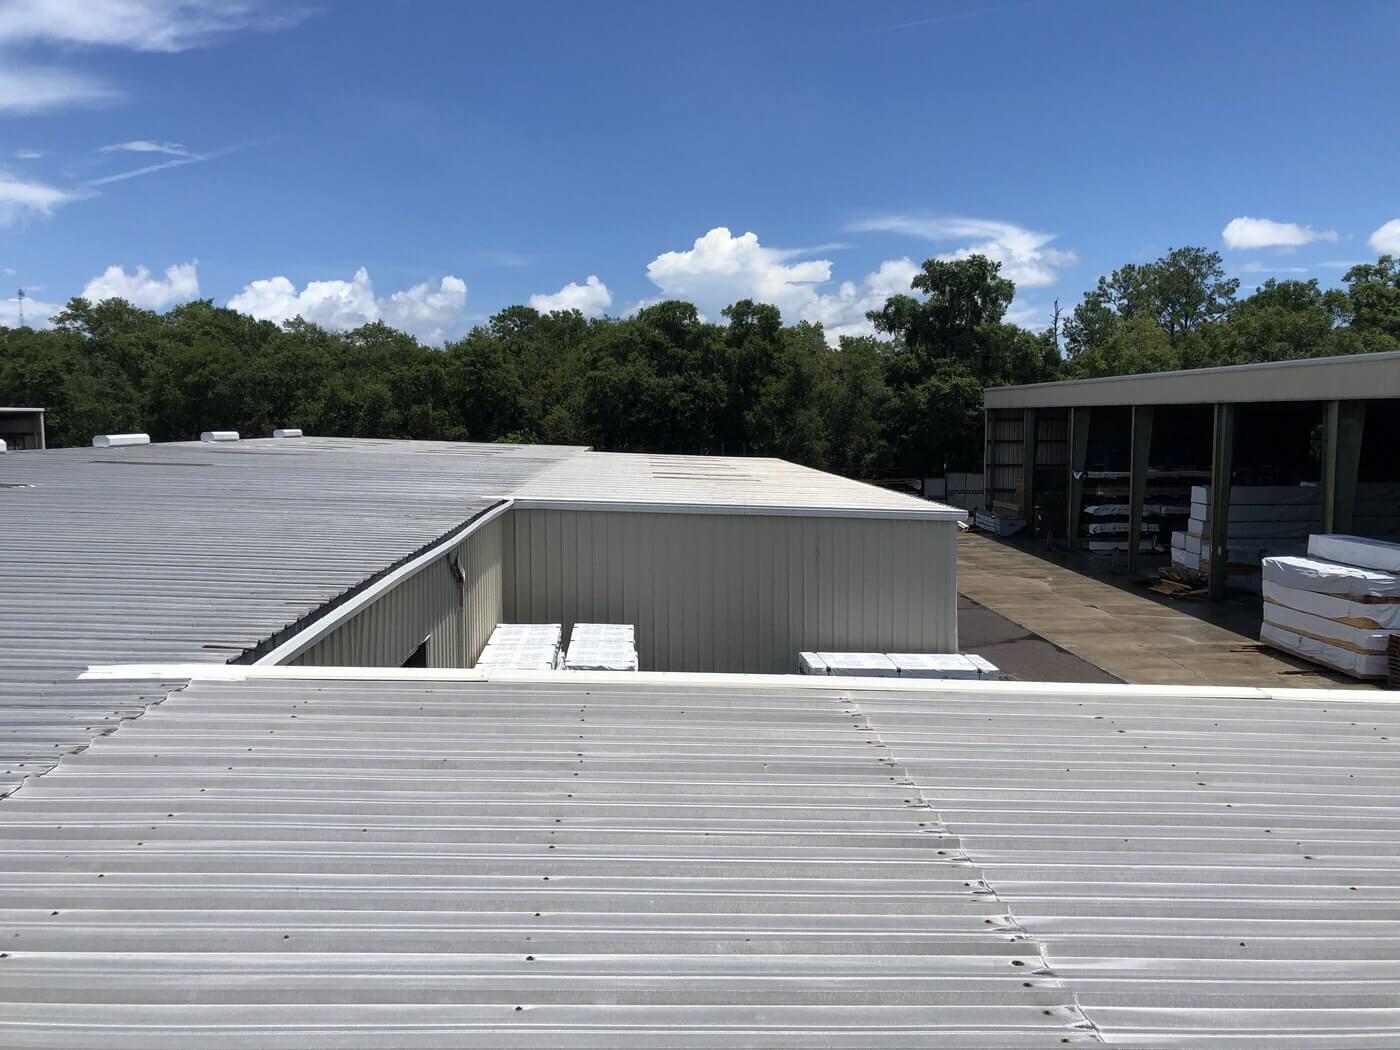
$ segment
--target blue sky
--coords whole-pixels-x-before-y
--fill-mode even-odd
[[[661,296],[692,298],[708,317],[743,295],[777,302],[788,320],[820,319],[834,332],[860,332],[863,311],[906,283],[919,260],[980,250],[999,258],[1019,286],[1013,318],[1043,324],[1054,298],[1071,307],[1102,272],[1189,243],[1219,248],[1246,288],[1270,276],[1338,280],[1346,265],[1400,247],[1400,131],[1392,86],[1400,41],[1400,3],[1093,3],[1015,2],[477,3],[214,0],[0,0],[0,281],[29,289],[31,321],[74,294],[118,293],[156,309],[198,295],[279,320],[296,312],[340,328],[378,316],[434,340],[453,335],[504,306],[525,301],[618,314]],[[15,303],[0,301],[0,320],[12,322]]]

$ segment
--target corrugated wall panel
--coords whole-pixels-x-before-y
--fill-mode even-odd
[[[503,620],[502,522],[499,518],[486,524],[471,535],[458,551],[466,579],[465,592],[465,641],[464,666],[474,665],[496,625]]]
[[[290,662],[294,664],[324,666],[400,666],[427,637],[429,665],[435,667],[471,667],[502,615],[502,521],[496,518],[472,533],[456,548],[398,585]],[[454,558],[463,582],[451,565]]]
[[[623,622],[635,624],[642,668],[654,670],[782,673],[794,670],[798,651],[806,649],[873,651],[956,651],[955,528],[951,523],[870,519],[540,510],[517,510],[503,518],[504,620],[521,622]]]

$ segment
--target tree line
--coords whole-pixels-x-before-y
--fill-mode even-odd
[[[784,325],[777,307],[744,299],[723,310],[723,320],[708,322],[686,301],[663,301],[628,316],[587,319],[576,311],[548,313],[513,305],[438,350],[379,322],[338,334],[298,319],[281,326],[198,300],[158,314],[117,299],[94,303],[74,298],[46,330],[0,327],[0,404],[46,406],[52,446],[87,444],[95,433],[145,431],[156,441],[189,439],[208,429],[234,429],[256,437],[289,425],[317,435],[578,444],[609,450],[776,456],[855,477],[917,475],[981,468],[983,389],[987,386],[1400,349],[1400,262],[1389,256],[1348,269],[1341,288],[1323,290],[1315,280],[1267,280],[1245,298],[1214,251],[1182,247],[1151,263],[1127,265],[1102,278],[1069,315],[1039,333],[1005,322],[1015,287],[987,257],[926,261],[909,288],[868,315],[877,335],[845,338],[830,347],[819,324]]]

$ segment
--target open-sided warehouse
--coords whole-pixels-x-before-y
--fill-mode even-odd
[[[1381,537],[1400,537],[1400,533],[1400,353],[1379,353],[988,389],[985,396],[987,500],[994,510],[1025,520],[1036,535],[1093,550],[1123,549],[1132,565],[1145,550],[1164,551],[1172,534],[1189,547],[1182,555],[1208,575],[1211,596],[1222,597],[1233,575],[1256,580],[1260,557],[1300,552],[1311,533],[1353,533]]]

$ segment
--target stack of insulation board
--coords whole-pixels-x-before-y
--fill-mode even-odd
[[[1022,517],[1011,516],[1006,513],[979,509],[974,512],[974,526],[977,530],[990,533],[1000,537],[1011,536],[1025,527],[1025,521]]]
[[[799,656],[799,670],[801,674],[855,677],[906,677],[928,679],[1001,679],[1001,674],[995,666],[980,656],[959,654],[938,654],[801,652]]]
[[[1259,588],[1258,567],[1263,557],[1301,555],[1306,549],[1306,537],[1318,527],[1321,512],[1320,491],[1317,486],[1236,486],[1230,488],[1227,569],[1230,584],[1258,592]],[[1188,570],[1208,572],[1210,568],[1210,485],[1198,485],[1191,488],[1191,511],[1185,531],[1172,533],[1172,563]]]
[[[1230,584],[1259,592],[1258,566],[1265,557],[1303,555],[1307,550],[1307,540],[1321,522],[1321,489],[1315,485],[1288,486],[1231,486],[1228,523],[1228,568]],[[1192,486],[1191,515],[1185,532],[1172,533],[1172,563],[1187,569],[1208,572],[1210,567],[1210,485]],[[1389,483],[1370,483],[1357,486],[1352,528],[1373,535],[1395,535],[1400,528],[1400,485]]]
[[[572,629],[563,665],[565,670],[636,671],[638,666],[634,627],[630,624],[575,623]]]
[[[557,669],[562,636],[561,624],[498,624],[476,662],[476,667],[497,670],[552,670]]]
[[[1387,676],[1387,648],[1390,634],[1400,631],[1400,544],[1346,535],[1316,535],[1309,537],[1307,557],[1270,557],[1263,560],[1264,613],[1260,639],[1285,651],[1358,677],[1381,678]]]

